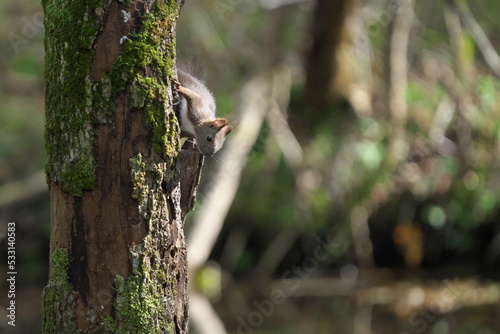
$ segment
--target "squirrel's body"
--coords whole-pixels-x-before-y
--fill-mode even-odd
[[[179,95],[179,102],[177,110],[178,117],[181,129],[181,135],[194,138],[200,151],[204,155],[211,156],[221,148],[225,140],[226,135],[232,131],[232,127],[228,125],[226,119],[216,117],[216,107],[215,100],[212,94],[201,79],[196,76],[195,70],[193,65],[185,62],[177,62],[177,68],[178,82],[174,85]]]

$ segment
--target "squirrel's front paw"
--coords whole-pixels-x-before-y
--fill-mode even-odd
[[[172,79],[172,83],[175,90],[179,90],[182,86],[180,82],[176,79],[174,79],[176,78]]]

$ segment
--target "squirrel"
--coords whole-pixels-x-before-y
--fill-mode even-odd
[[[216,118],[216,105],[214,97],[203,81],[196,75],[195,67],[191,64],[185,61],[177,61],[177,74],[178,80],[173,79],[174,89],[178,94],[179,100],[176,111],[181,130],[181,137],[187,137],[194,138],[200,152],[205,156],[211,156],[221,149],[224,143],[226,137],[233,129],[225,118]]]

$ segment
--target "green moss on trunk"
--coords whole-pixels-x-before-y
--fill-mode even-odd
[[[115,281],[117,292],[117,297],[114,306],[117,323],[112,326],[120,333],[175,333],[175,323],[173,318],[169,317],[175,298],[172,291],[170,292],[171,298],[165,298],[162,289],[162,285],[169,286],[173,286],[172,282],[168,282],[168,278],[163,270],[157,268],[156,270],[148,271],[142,270],[131,275],[125,280],[122,276],[117,276]]]
[[[175,56],[175,41],[172,35],[179,4],[175,1],[156,1],[151,11],[142,16],[142,25],[125,40],[125,47],[122,54],[118,57],[111,73],[103,76],[99,82],[94,82],[91,73],[95,53],[94,44],[97,34],[103,23],[110,1],[89,1],[77,0],[73,1],[43,0],[46,24],[45,50],[46,66],[45,70],[46,84],[46,125],[47,175],[49,179],[55,181],[65,190],[76,196],[81,196],[84,190],[92,189],[96,183],[96,165],[94,155],[94,130],[97,124],[109,122],[114,106],[113,102],[118,93],[125,90],[135,99],[130,102],[130,106],[142,109],[145,123],[151,131],[154,151],[164,158],[176,156],[180,148],[178,124],[172,109],[172,97],[169,88]]]
[[[155,3],[153,11],[145,15],[141,30],[133,34],[132,38],[128,40],[123,53],[116,61],[111,78],[113,87],[117,89],[123,89],[130,83],[131,95],[134,99],[131,103],[132,107],[143,108],[143,122],[152,130],[153,150],[162,157],[175,157],[180,150],[179,129],[175,114],[172,109],[167,112],[166,108],[172,108],[172,96],[169,89],[170,83],[170,78],[174,76],[173,69],[175,65],[175,41],[170,33],[174,28],[176,18],[178,14],[177,1],[160,1]]]
[[[98,28],[102,18],[94,19],[89,15],[96,15],[95,10],[101,2],[97,1],[54,1],[46,0],[42,2],[44,7],[46,32],[45,37],[45,62],[46,94],[45,98],[46,112],[46,146],[48,154],[47,169],[47,174],[49,178],[61,184],[64,189],[80,197],[83,190],[92,188],[96,181],[93,148],[92,85],[89,73],[94,55],[92,47]]]
[[[61,330],[65,333],[76,333],[76,327],[74,311],[75,305],[75,293],[72,289],[71,285],[68,280],[68,271],[70,263],[68,252],[66,249],[56,249],[53,253],[50,260],[51,276],[49,283],[43,290],[43,307],[42,311],[43,319],[43,324],[42,333],[56,333]]]

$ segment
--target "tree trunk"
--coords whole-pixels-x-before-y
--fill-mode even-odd
[[[348,16],[355,6],[357,0],[316,0],[316,8],[313,15],[311,36],[312,42],[307,61],[306,68],[307,77],[305,87],[306,98],[309,104],[318,109],[323,108],[332,102],[333,90],[334,82],[339,69],[339,65],[336,52],[341,43],[346,20]]]
[[[187,333],[187,258],[183,227],[184,216],[192,209],[203,159],[188,142],[185,150],[180,151],[179,128],[174,112],[170,80],[175,72],[175,23],[183,0],[103,1],[68,1],[44,0],[46,35],[45,40],[46,62],[46,118],[47,176],[51,198],[51,222],[50,271],[48,285],[44,288],[43,333],[141,333]]]

